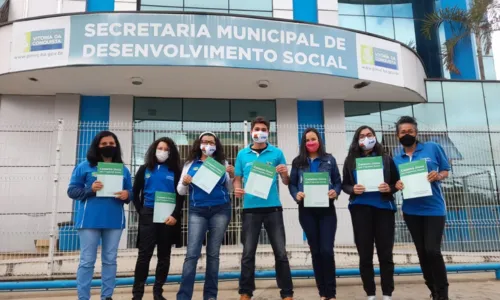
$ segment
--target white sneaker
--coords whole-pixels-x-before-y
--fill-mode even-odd
[[[392,300],[392,297],[390,296],[383,296],[382,300]]]
[[[367,300],[376,300],[376,296],[368,296]]]

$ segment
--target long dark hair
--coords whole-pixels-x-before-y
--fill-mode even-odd
[[[299,155],[293,160],[292,165],[299,168],[304,168],[308,166],[309,166],[308,157],[308,152],[306,146],[306,137],[307,133],[312,132],[316,134],[318,138],[319,146],[317,153],[318,153],[318,157],[323,157],[327,154],[326,152],[324,143],[322,138],[320,134],[317,129],[313,128],[307,128],[303,133],[301,139],[301,141],[299,151]]]
[[[207,132],[195,140],[193,144],[190,152],[186,160],[186,164],[194,161],[198,159],[202,156],[202,152],[200,148],[201,144],[201,141],[203,137],[209,135],[209,136],[213,136],[215,140],[216,151],[214,153],[212,157],[214,159],[218,162],[224,165],[226,159],[223,147],[221,143],[219,138],[213,134]]]
[[[374,129],[367,125],[363,125],[357,129],[353,137],[346,160],[346,164],[353,169],[355,168],[355,159],[361,157],[364,150],[360,147],[359,142],[359,138],[360,134],[364,129],[368,129],[372,132],[373,136],[377,137],[376,136]],[[384,149],[377,139],[377,141],[372,151],[378,155],[383,156],[384,154]]]
[[[116,150],[114,155],[112,158],[112,162],[117,163],[123,163],[121,147],[118,139],[116,135],[109,131],[100,131],[94,138],[87,152],[86,158],[89,163],[92,167],[96,166],[98,163],[103,161],[102,157],[99,150],[99,146],[101,139],[107,137],[111,136],[114,140],[116,145]]]
[[[159,143],[163,142],[167,144],[169,150],[169,155],[167,159],[164,163],[170,170],[177,174],[181,172],[180,159],[180,155],[177,147],[174,141],[170,138],[166,137],[163,137],[158,139],[150,145],[145,155],[144,165],[150,170],[154,169],[158,162],[156,156],[156,150],[159,144]]]

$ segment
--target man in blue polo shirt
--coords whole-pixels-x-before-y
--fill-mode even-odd
[[[260,233],[263,224],[269,237],[274,253],[277,285],[280,290],[281,298],[288,300],[293,299],[293,286],[288,258],[286,250],[285,233],[281,203],[279,197],[277,183],[277,175],[273,180],[267,199],[260,198],[249,194],[245,194],[243,184],[248,178],[254,162],[259,162],[276,167],[277,172],[281,178],[283,184],[288,185],[289,177],[285,158],[281,150],[267,142],[270,123],[262,117],[257,117],[251,124],[251,132],[253,144],[239,152],[236,159],[235,168],[234,191],[237,198],[244,197],[242,224],[242,233],[243,251],[241,265],[241,274],[239,284],[240,300],[250,300],[255,289],[255,256]]]
[[[413,117],[404,116],[399,119],[396,125],[397,135],[403,147],[399,153],[395,153],[393,160],[397,166],[404,163],[417,160],[425,160],[429,171],[427,178],[431,185],[433,195],[404,200],[402,208],[405,220],[415,245],[425,282],[431,292],[433,300],[448,300],[448,283],[445,263],[441,251],[441,243],[445,225],[446,207],[441,188],[441,181],[447,178],[450,166],[443,148],[438,144],[431,142],[418,142],[417,137],[417,123]],[[396,185],[397,190],[403,190],[404,197],[404,184],[400,179]]]

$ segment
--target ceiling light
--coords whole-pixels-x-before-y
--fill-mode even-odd
[[[361,89],[371,84],[369,83],[371,82],[363,81],[361,82],[360,82],[354,85],[353,88],[356,89]]]
[[[30,76],[29,80],[35,82],[39,81],[38,80],[37,78],[31,77]]]
[[[143,83],[143,79],[139,77],[132,77],[131,79],[131,83],[134,85],[142,85]]]

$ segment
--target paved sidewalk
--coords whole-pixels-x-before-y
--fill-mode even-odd
[[[478,274],[471,274],[449,275],[450,283],[451,300],[465,299],[486,300],[500,300],[500,281],[495,281],[493,273],[480,273]],[[419,276],[396,277],[396,290],[393,296],[393,300],[421,300],[428,299],[429,292],[423,283],[423,279]],[[32,300],[36,299],[57,300],[76,300],[76,294],[74,290],[69,291],[25,292],[0,293],[0,300],[14,299],[19,300]],[[340,278],[338,282],[338,300],[366,300],[359,278]],[[319,299],[313,280],[304,279],[294,281],[295,286],[296,300],[314,300]],[[257,290],[254,296],[253,300],[279,300],[279,292],[276,288],[276,283],[272,280],[257,281]],[[236,281],[220,283],[219,300],[238,300]],[[123,288],[117,288],[112,300],[131,300],[131,290],[128,286]],[[167,285],[164,296],[170,300],[174,300],[178,285]],[[197,284],[193,300],[202,300],[202,284]],[[143,300],[152,300],[151,290],[149,286]],[[99,299],[98,290],[94,290],[94,295],[92,299]]]

